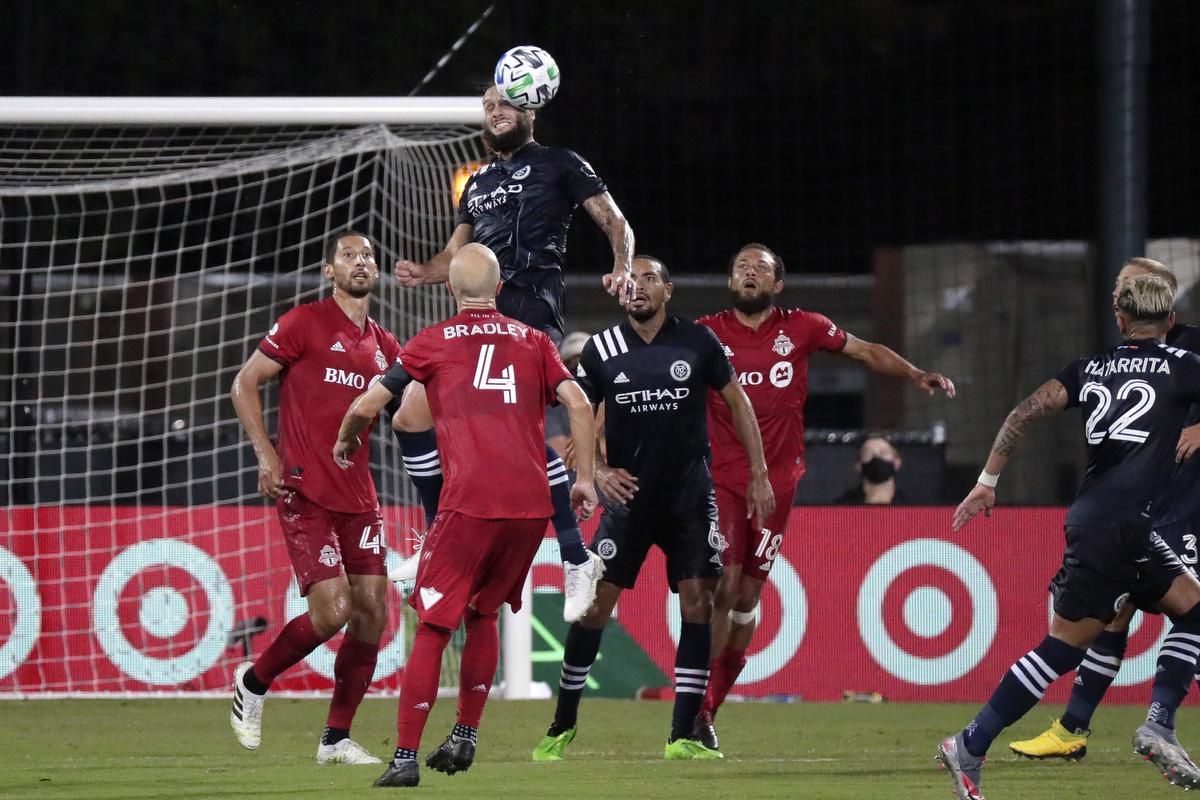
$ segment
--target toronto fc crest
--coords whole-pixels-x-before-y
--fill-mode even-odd
[[[773,344],[772,350],[782,357],[788,356],[794,349],[794,344],[784,332],[780,331]]]

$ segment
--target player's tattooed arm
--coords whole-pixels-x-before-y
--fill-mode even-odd
[[[955,510],[952,520],[952,530],[958,531],[982,511],[988,517],[996,501],[995,487],[1000,474],[1016,444],[1030,423],[1037,419],[1058,413],[1065,409],[1069,399],[1065,386],[1056,379],[1050,379],[1011,410],[996,436],[986,464],[976,484]]]
[[[610,295],[616,295],[624,306],[632,292],[631,267],[635,242],[633,231],[624,215],[608,192],[603,192],[583,201],[584,208],[609,240],[613,255],[613,267],[611,273],[603,277],[603,285]]]
[[[992,448],[992,455],[1001,457],[1006,460],[1030,423],[1037,419],[1059,413],[1067,406],[1068,398],[1065,386],[1056,379],[1051,379],[1042,385],[1010,411],[995,439]],[[988,471],[994,474],[1000,470],[989,468],[993,466],[1003,467],[1003,463],[994,464],[989,457]]]

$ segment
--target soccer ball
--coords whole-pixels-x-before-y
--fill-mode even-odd
[[[560,74],[554,58],[542,48],[530,45],[523,45],[509,49],[497,62],[494,79],[496,88],[502,99],[522,109],[537,109],[547,104],[557,93],[560,82]]]

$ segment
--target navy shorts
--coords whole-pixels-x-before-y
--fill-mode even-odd
[[[1055,614],[1074,622],[1089,617],[1109,623],[1131,598],[1136,602],[1155,602],[1163,596],[1173,580],[1187,569],[1176,555],[1152,529],[1148,518],[1140,517],[1110,526],[1065,526],[1066,545],[1060,569],[1051,582]]]

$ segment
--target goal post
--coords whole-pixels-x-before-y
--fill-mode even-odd
[[[319,269],[325,235],[349,226],[378,240],[382,274],[370,314],[401,340],[452,313],[452,299],[442,286],[401,289],[389,275],[395,258],[427,259],[439,251],[453,230],[456,198],[470,169],[482,160],[480,98],[74,98],[0,98],[0,411],[0,500],[0,696],[224,693],[235,663],[260,652],[287,620],[304,611],[272,509],[256,495],[256,463],[227,398],[233,376],[282,312],[328,293]],[[424,523],[385,419],[372,434],[371,464],[384,508],[393,564]],[[398,594],[393,593],[374,686],[395,691],[410,635]],[[276,683],[283,692],[327,691],[331,683],[335,644],[320,648]],[[263,393],[268,428],[277,427],[277,383]],[[505,629],[529,652],[528,633],[508,619]],[[523,651],[505,643],[507,660]]]

